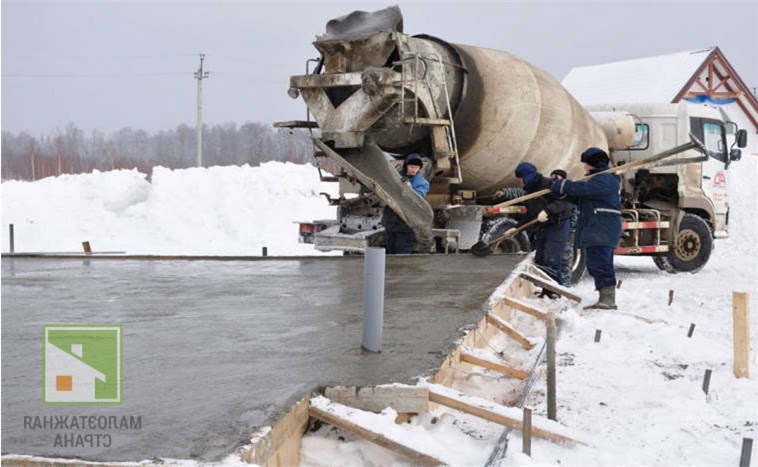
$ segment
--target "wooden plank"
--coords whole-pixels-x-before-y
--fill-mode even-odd
[[[241,453],[241,459],[248,463],[271,467],[298,465],[300,461],[300,441],[308,426],[308,399],[304,398],[297,403],[291,411],[286,414],[268,431],[261,430],[261,434],[252,444]]]
[[[395,452],[400,453],[416,463],[424,465],[444,465],[444,462],[430,455],[408,446],[399,441],[397,436],[390,437],[383,433],[375,432],[376,426],[368,422],[363,422],[364,418],[355,417],[348,419],[343,416],[338,412],[345,412],[339,409],[348,407],[332,402],[338,410],[334,411],[326,410],[323,406],[323,402],[317,398],[313,398],[311,402],[309,409],[310,416],[345,430],[355,435]],[[386,432],[392,432],[385,427]],[[359,409],[347,409],[355,411]],[[370,414],[377,417],[378,415]]]
[[[460,361],[463,362],[472,364],[498,372],[508,376],[524,380],[529,377],[529,372],[520,369],[516,369],[474,353],[469,349],[461,349],[459,356]]]
[[[464,394],[443,386],[428,384],[430,401],[477,416],[486,420],[519,430],[523,429],[520,409],[513,407],[507,407],[476,397]],[[557,423],[549,420],[538,421],[532,420],[532,435],[541,438],[556,442],[566,442],[582,444],[588,444],[558,431],[566,431],[566,429]]]
[[[535,344],[508,324],[507,322],[492,314],[488,313],[486,316],[486,321],[490,324],[494,326],[502,332],[517,341],[523,347],[528,350],[534,347]]]
[[[565,297],[578,303],[582,300],[579,296],[573,293],[567,289],[555,283],[550,282],[542,279],[531,274],[525,272],[520,274],[521,277],[531,282],[536,285],[549,290]]]
[[[749,378],[749,356],[750,339],[749,316],[749,294],[740,292],[733,292],[733,331],[734,353],[734,373],[737,378]]]
[[[547,314],[538,309],[518,300],[514,299],[510,297],[503,297],[502,302],[514,309],[524,312],[535,317],[544,321],[548,320],[547,319]]]
[[[428,390],[423,387],[398,384],[390,384],[371,387],[339,386],[327,387],[324,391],[324,396],[337,402],[366,411],[379,412],[389,407],[400,413],[426,413],[428,409]]]

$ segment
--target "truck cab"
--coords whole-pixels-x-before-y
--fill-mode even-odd
[[[693,137],[703,144],[705,153],[692,149],[668,158],[656,166],[624,173],[622,187],[622,204],[625,209],[624,221],[639,226],[641,222],[659,223],[632,233],[627,229],[617,254],[654,254],[657,266],[670,272],[695,271],[704,265],[710,254],[713,238],[728,238],[729,205],[728,200],[728,167],[732,161],[739,160],[742,151],[729,147],[745,147],[746,130],[736,130],[736,125],[727,121],[720,109],[704,105],[681,102],[676,104],[626,104],[595,106],[589,107],[590,112],[607,111],[626,111],[634,117],[636,130],[632,145],[624,149],[612,151],[611,157],[615,166],[646,159],[669,148],[685,143]]]

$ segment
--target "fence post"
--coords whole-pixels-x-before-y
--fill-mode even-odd
[[[749,357],[750,337],[749,314],[749,294],[742,292],[733,292],[733,329],[734,365],[733,369],[734,373],[737,378],[749,378]]]

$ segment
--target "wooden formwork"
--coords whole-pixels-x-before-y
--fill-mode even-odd
[[[506,280],[493,295],[485,308],[487,313],[457,341],[440,366],[427,383],[416,386],[397,384],[358,388],[341,386],[326,388],[322,391],[324,397],[300,400],[293,409],[281,418],[272,429],[244,451],[241,457],[244,461],[269,466],[286,466],[299,464],[300,439],[307,429],[310,418],[316,418],[399,453],[420,464],[431,465],[444,463],[433,453],[428,453],[404,442],[401,435],[393,436],[392,430],[380,432],[370,425],[363,425],[349,417],[350,411],[378,412],[389,406],[398,412],[397,424],[413,415],[429,411],[441,404],[511,428],[522,429],[522,422],[513,412],[513,408],[498,405],[471,395],[463,394],[450,389],[457,372],[473,372],[476,367],[485,368],[522,381],[529,378],[536,365],[527,369],[509,365],[506,354],[501,362],[487,356],[482,352],[496,335],[502,333],[515,343],[513,352],[530,350],[535,344],[513,325],[517,313],[523,313],[539,321],[547,320],[547,314],[538,307],[524,302],[534,295],[537,286],[552,291],[572,300],[579,301],[579,297],[558,285],[524,261]],[[556,422],[537,421],[532,428],[532,435],[558,442],[583,442],[568,434]],[[325,409],[325,400],[327,405],[331,410]]]

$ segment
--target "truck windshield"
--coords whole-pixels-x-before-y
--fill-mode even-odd
[[[715,120],[700,118],[691,118],[691,130],[694,136],[703,142],[708,152],[709,156],[723,162],[727,161],[727,150],[725,140],[725,133],[723,123]]]

